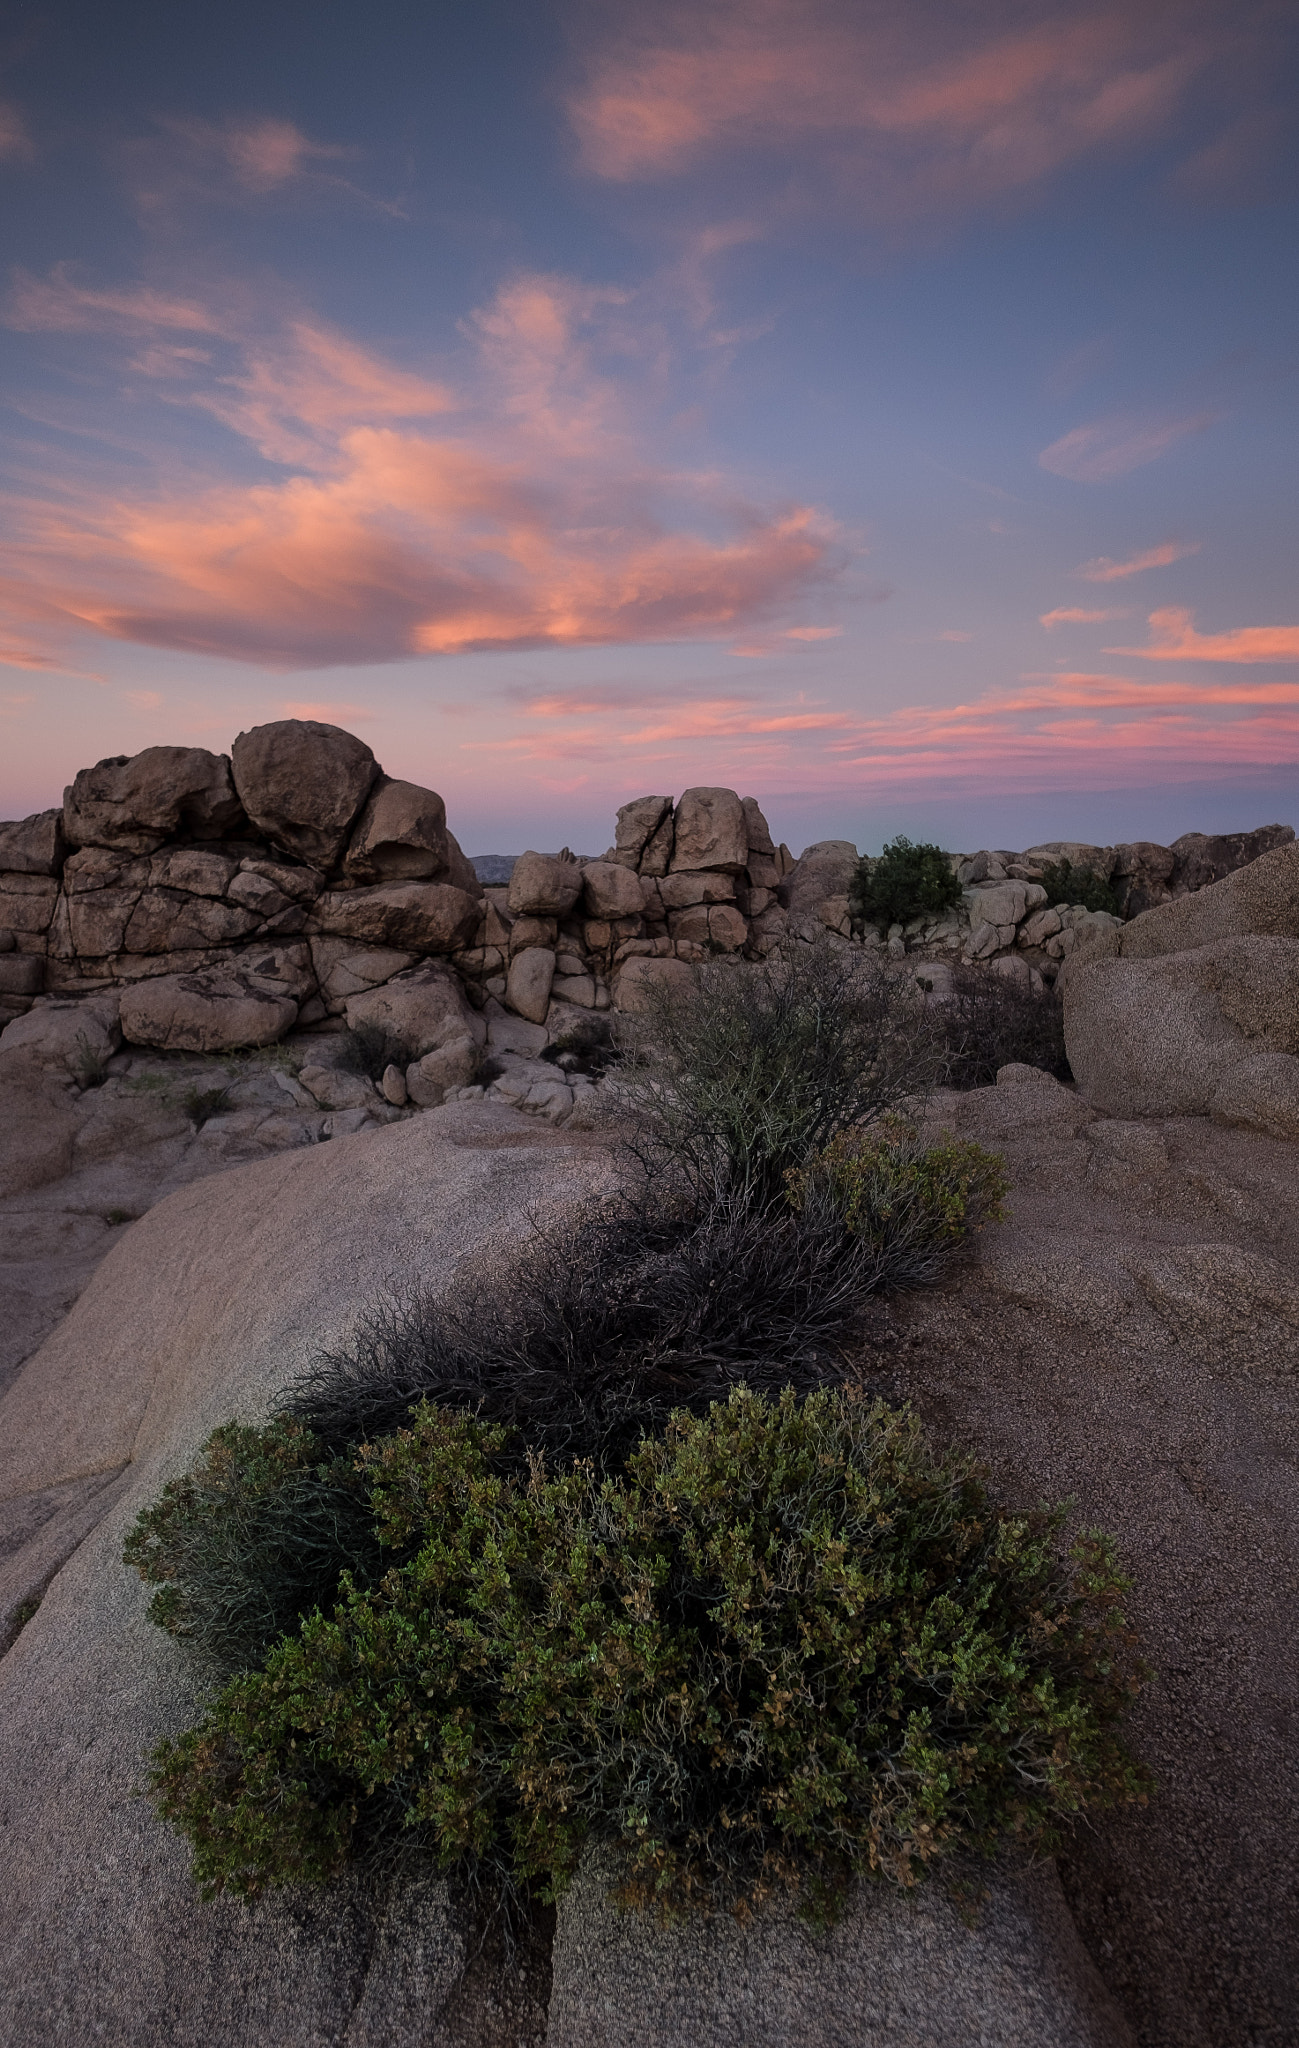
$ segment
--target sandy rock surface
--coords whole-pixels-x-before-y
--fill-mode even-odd
[[[973,1449],[1006,1500],[1074,1499],[1074,1523],[1111,1530],[1136,1581],[1131,1610],[1155,1676],[1130,1713],[1129,1741],[1156,1773],[1160,1792],[1145,1811],[1103,1816],[1075,1834],[1060,1864],[1066,1892],[1089,1951],[1147,2048],[1289,2048],[1299,2004],[1299,1948],[1292,1917],[1299,1876],[1293,1815],[1299,1808],[1299,1664],[1293,1618],[1299,1589],[1299,1225],[1295,1144],[1197,1119],[1097,1118],[1074,1091],[1012,1068],[997,1087],[940,1099],[934,1121],[1000,1149],[1013,1175],[1009,1220],[980,1237],[975,1268],[940,1291],[912,1296],[893,1310],[896,1341],[880,1353],[881,1389],[916,1402],[937,1439]]]
[[[967,2048],[984,2041],[1000,2048],[1132,2048],[1133,2036],[1080,1943],[1051,1864],[1021,1873],[975,1873],[985,1896],[971,1927],[935,1885],[909,1900],[867,1887],[833,1931],[814,1935],[786,1906],[762,1911],[746,1926],[729,1919],[663,1928],[647,1916],[622,1914],[608,1899],[608,1870],[593,1857],[558,1906],[546,2048],[828,2048]]]

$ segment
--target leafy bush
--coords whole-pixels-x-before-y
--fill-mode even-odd
[[[1037,1067],[1064,1081],[1072,1078],[1065,1046],[1062,1001],[1049,989],[1036,992],[985,966],[974,963],[953,967],[951,995],[934,1006],[944,1039],[944,1078],[950,1087],[969,1088],[990,1084],[1001,1067],[1015,1062]]]
[[[1064,1564],[1055,1553],[1062,1512],[1010,1515],[992,1506],[967,1464],[930,1456],[915,1420],[842,1393],[765,1398],[740,1390],[704,1417],[676,1416],[663,1438],[643,1442],[620,1477],[500,1469],[505,1433],[474,1418],[423,1406],[409,1429],[362,1453],[379,1539],[409,1556],[369,1588],[345,1581],[336,1613],[314,1615],[255,1672],[228,1683],[197,1728],[155,1750],[152,1785],[160,1812],[190,1838],[196,1874],[208,1892],[327,1880],[356,1844],[413,1830],[441,1868],[558,1895],[588,1840],[607,1840],[622,1853],[625,1898],[672,1909],[753,1903],[777,1886],[799,1887],[823,1915],[855,1873],[909,1888],[954,1851],[1051,1845],[1065,1816],[1143,1793],[1113,1727],[1138,1679],[1119,1602],[1126,1584],[1103,1537],[1084,1537]]]
[[[873,1136],[842,1132],[820,1155],[789,1176],[790,1201],[798,1213],[818,1197],[840,1216],[848,1232],[887,1258],[901,1285],[930,1285],[963,1248],[970,1231],[1000,1219],[1009,1181],[1001,1158],[970,1141],[953,1140],[927,1147],[914,1129],[899,1125]]]
[[[1100,911],[1121,915],[1119,897],[1110,882],[1086,866],[1075,867],[1066,856],[1059,863],[1046,863],[1041,870],[1041,885],[1047,890],[1047,906],[1070,905],[1081,906],[1090,911]]]
[[[913,844],[906,836],[900,836],[886,844],[878,860],[861,859],[850,889],[850,915],[856,920],[886,932],[893,923],[905,925],[923,916],[928,922],[941,919],[961,902],[961,888],[947,853],[932,843]]]
[[[369,1516],[365,1488],[352,1458],[334,1459],[302,1424],[281,1418],[260,1429],[232,1423],[219,1428],[207,1442],[200,1462],[190,1474],[168,1484],[157,1502],[140,1514],[125,1545],[124,1561],[158,1589],[150,1606],[150,1618],[171,1633],[188,1638],[210,1656],[236,1666],[259,1662],[279,1635],[296,1627],[302,1615],[334,1601],[345,1568],[365,1580],[379,1565],[380,1554]]]
[[[413,1051],[402,1038],[388,1027],[373,1021],[365,1020],[339,1034],[335,1041],[338,1064],[347,1071],[378,1084],[390,1063],[404,1070],[414,1056]]]
[[[701,1201],[726,1192],[766,1207],[782,1200],[785,1174],[846,1129],[865,1127],[928,1089],[940,1069],[939,1049],[913,979],[899,974],[888,959],[835,946],[826,938],[757,963],[705,963],[695,969],[692,988],[652,987],[640,1039],[641,1060],[620,1083],[619,1104],[630,1126],[629,1143],[646,1168],[682,1183]]]

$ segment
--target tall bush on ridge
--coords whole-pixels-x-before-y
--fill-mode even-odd
[[[913,982],[884,957],[834,945],[828,936],[810,946],[797,945],[760,963],[712,962],[696,967],[691,988],[662,987],[648,991],[648,1009],[635,1036],[641,1058],[620,1083],[620,1106],[631,1147],[648,1172],[678,1180],[701,1202],[725,1192],[766,1208],[782,1198],[785,1176],[844,1130],[864,1128],[918,1098],[934,1084],[941,1064],[935,1029]]]
[[[861,858],[849,890],[850,915],[856,920],[885,932],[894,924],[906,925],[917,919],[937,920],[954,910],[961,900],[961,885],[953,870],[951,857],[934,843],[914,844],[903,834],[885,845],[878,859]]]

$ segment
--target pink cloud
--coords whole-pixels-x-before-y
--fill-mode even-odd
[[[1169,608],[1150,613],[1151,642],[1146,648],[1112,648],[1105,651],[1154,661],[1177,660],[1205,661],[1238,664],[1273,664],[1299,661],[1299,626],[1251,627],[1214,635],[1203,635],[1194,630],[1194,614],[1187,609]]]
[[[1299,682],[1187,683],[1170,678],[1150,682],[1123,675],[1078,672],[1030,676],[957,705],[912,704],[874,716],[792,696],[778,680],[749,689],[678,688],[650,694],[609,688],[549,692],[519,701],[523,723],[498,738],[469,741],[461,749],[470,774],[490,762],[509,765],[513,774],[578,762],[630,796],[658,778],[663,786],[699,778],[817,793],[917,786],[1001,790],[1167,783],[1206,773],[1299,762]]]
[[[163,334],[183,325],[220,336],[222,369],[193,349],[155,365],[165,402],[203,408],[289,474],[265,482],[223,484],[165,473],[148,496],[59,488],[9,505],[16,537],[3,552],[10,613],[125,640],[294,668],[494,648],[655,641],[728,634],[774,617],[836,572],[840,548],[829,522],[808,507],[760,508],[740,503],[726,479],[672,473],[649,452],[647,428],[592,366],[592,329],[619,294],[588,293],[560,279],[516,278],[471,326],[479,362],[466,392],[397,368],[316,323],[300,319],[252,340],[199,304],[83,288],[62,277],[23,298],[15,317],[49,326],[143,326],[152,308]]]
[[[1120,607],[1107,609],[1058,608],[1040,616],[1040,624],[1049,631],[1061,624],[1087,624],[1112,621],[1129,615],[1130,608]]]
[[[895,215],[939,205],[964,205],[1029,187],[1076,157],[1130,143],[1163,130],[1219,45],[1199,14],[1108,7],[1040,12],[1036,21],[993,9],[957,11],[931,0],[878,0],[869,9],[823,0],[722,0],[705,10],[650,1],[639,10],[606,15],[583,45],[584,74],[567,103],[584,166],[597,176],[620,181],[675,176],[724,151],[773,151],[796,159],[803,174],[817,164],[869,211]]]
[[[1039,466],[1051,473],[1077,482],[1109,482],[1158,459],[1185,437],[1202,432],[1215,421],[1216,414],[1202,413],[1179,418],[1147,419],[1123,415],[1073,429],[1041,452],[1038,458]]]
[[[807,642],[815,642],[842,637],[844,628],[837,626],[805,626],[786,629],[784,637],[793,640]]]
[[[1082,565],[1074,573],[1088,581],[1102,583],[1124,580],[1152,568],[1168,566],[1200,551],[1200,543],[1167,542],[1122,561],[1106,557],[1096,558]]]

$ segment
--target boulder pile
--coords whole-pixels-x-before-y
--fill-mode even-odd
[[[227,758],[200,748],[154,747],[80,771],[57,809],[0,828],[0,1050],[102,1060],[120,1044],[200,1055],[274,1044],[291,1031],[379,1025],[408,1053],[385,1090],[391,1103],[431,1104],[472,1081],[490,1026],[545,1031],[525,1052],[581,1027],[588,1013],[642,1008],[647,988],[710,954],[763,958],[775,946],[829,929],[842,943],[886,947],[923,967],[946,959],[985,960],[1028,985],[1052,981],[1074,947],[1113,935],[1126,919],[1200,890],[1295,837],[1288,826],[1214,839],[1192,833],[1171,847],[1058,845],[951,856],[963,896],[952,914],[878,932],[855,921],[850,896],[860,857],[850,841],[818,841],[796,858],[775,842],[757,801],[714,786],[637,799],[618,810],[614,845],[599,859],[531,852],[490,868],[509,877],[486,885],[459,848],[438,794],[385,774],[365,742],[336,726],[286,719],[240,734]],[[1043,873],[1064,859],[1109,885],[1122,915],[1048,902]]]

